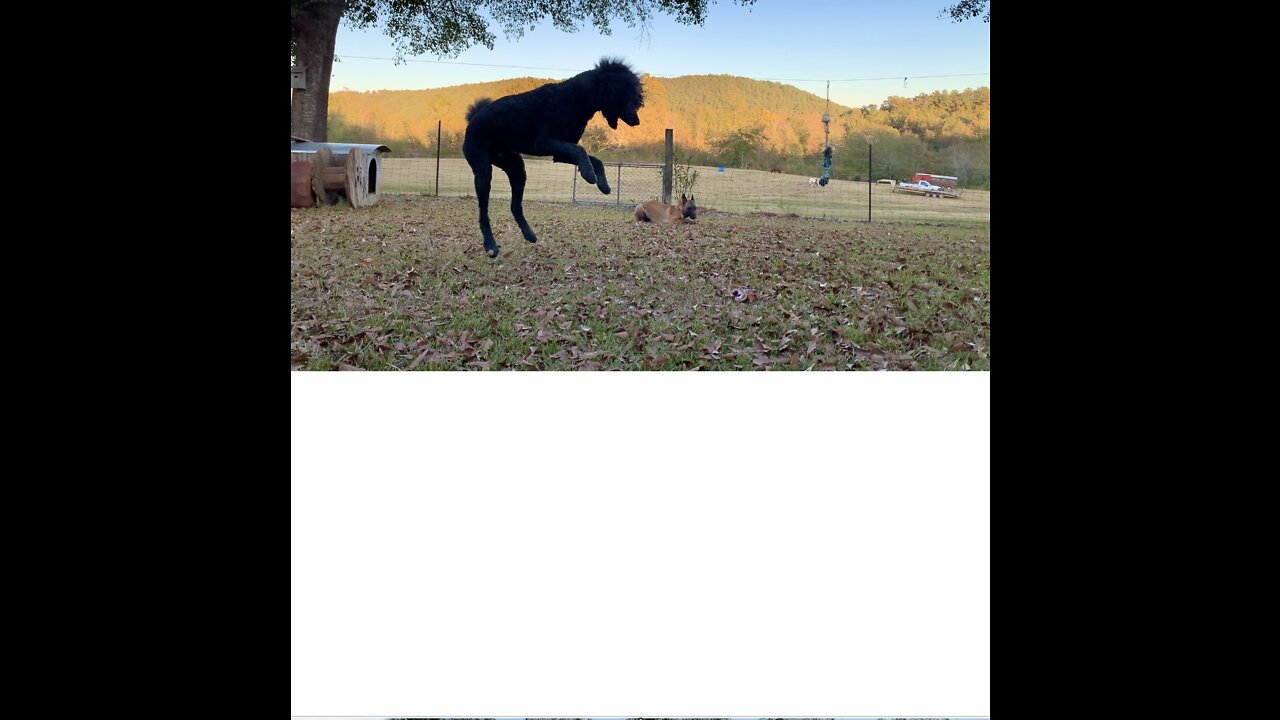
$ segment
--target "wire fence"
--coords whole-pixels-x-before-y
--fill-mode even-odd
[[[597,186],[583,181],[577,172],[573,173],[573,189],[571,201],[577,204],[587,204],[608,206],[612,205],[631,210],[637,205],[656,198],[662,198],[662,164],[617,162],[612,164],[603,160],[611,192],[608,196],[601,193]]]
[[[761,213],[858,221],[982,225],[990,223],[990,190],[959,188],[942,196],[923,195],[898,188],[898,181],[911,178],[882,178],[874,182],[834,178],[824,187],[813,177],[762,170],[693,166],[697,174],[692,189],[700,211],[713,210],[735,213]],[[610,206],[631,212],[637,204],[662,197],[662,163],[617,162],[602,158],[612,191],[608,196],[580,178],[576,166],[551,162],[550,158],[526,157],[526,200]],[[459,197],[475,195],[473,172],[463,157],[401,158],[388,157],[383,160],[383,193],[416,193]],[[505,174],[495,167],[491,187],[491,198],[510,198],[510,186]],[[673,187],[673,202],[687,188]]]

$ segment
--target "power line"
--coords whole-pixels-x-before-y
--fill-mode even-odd
[[[819,78],[747,78],[757,80],[779,82],[851,82],[968,77],[989,75],[989,72],[936,75],[901,75],[886,77],[833,79]],[[402,59],[398,62],[408,62],[516,69],[573,72],[582,72],[591,68],[578,69],[535,66],[527,66],[435,60],[409,59]],[[339,59],[356,59],[390,61],[396,62],[396,58],[348,55],[337,55]],[[651,76],[665,78],[681,77],[681,75],[654,73],[649,72]],[[701,74],[715,74],[713,73],[697,73]]]
[[[531,66],[522,66],[452,61],[409,59],[401,59],[400,62],[409,62],[489,67],[515,69],[549,70],[553,71],[582,72],[582,70],[562,68]],[[336,59],[354,59],[377,60],[396,61],[396,58],[344,55],[335,55]]]
[[[833,79],[829,80],[823,79],[772,78],[749,78],[758,80],[789,82],[849,82],[872,81],[918,79],[962,77],[990,75],[989,71],[980,73],[951,74],[943,75],[902,75],[890,77],[864,78]]]

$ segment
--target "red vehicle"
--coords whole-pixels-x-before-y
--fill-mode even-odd
[[[916,173],[912,181],[917,183],[921,181],[944,188],[954,190],[957,184],[958,178],[954,176],[949,176],[926,173]]]

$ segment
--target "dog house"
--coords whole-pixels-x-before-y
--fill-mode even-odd
[[[321,204],[327,204],[332,193],[345,196],[352,207],[361,207],[376,203],[383,177],[382,164],[384,154],[392,151],[388,146],[377,144],[313,142],[291,136],[291,161],[310,161],[313,167],[312,191]]]

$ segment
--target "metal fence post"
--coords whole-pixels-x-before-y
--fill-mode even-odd
[[[617,190],[616,188],[617,203],[620,207],[622,203],[622,186],[621,177],[622,163],[620,160],[617,165]]]
[[[873,187],[872,160],[872,145],[868,142],[868,214],[867,218],[868,222],[871,222],[872,205],[871,194]]]
[[[440,148],[441,142],[441,133],[442,121],[438,119],[436,151],[436,166],[435,189],[435,193],[436,197],[439,197],[439,182],[440,162],[441,152]]]

